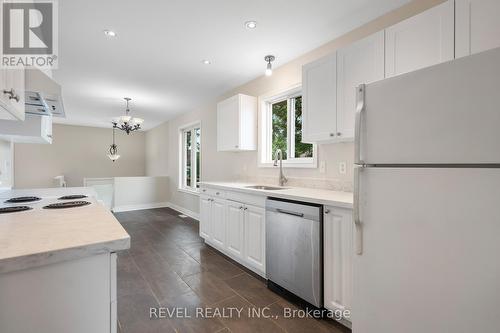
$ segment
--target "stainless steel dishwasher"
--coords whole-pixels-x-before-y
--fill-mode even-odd
[[[322,245],[323,223],[323,207],[320,205],[304,203],[272,198],[268,198],[266,205],[266,269],[269,288],[278,291],[288,292],[319,308],[323,307],[323,260]]]

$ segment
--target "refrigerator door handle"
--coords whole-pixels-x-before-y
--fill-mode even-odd
[[[355,130],[354,147],[355,153],[354,164],[363,164],[360,148],[361,142],[361,128],[362,114],[365,109],[365,84],[360,84],[356,89],[356,97],[357,105],[355,115]]]
[[[353,219],[355,227],[355,250],[358,255],[362,255],[363,251],[363,235],[362,224],[360,218],[360,173],[365,167],[361,165],[354,165],[354,173],[353,196]]]

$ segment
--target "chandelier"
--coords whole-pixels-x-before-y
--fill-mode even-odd
[[[113,127],[112,131],[113,131],[112,139],[112,143],[110,146],[109,150],[109,154],[107,155],[113,162],[120,158],[120,156],[118,153],[118,149],[116,144],[115,143],[115,128],[117,127]]]
[[[132,117],[128,114],[130,113],[129,103],[131,100],[131,98],[125,97],[124,99],[126,102],[126,106],[125,115],[116,118],[112,120],[113,127],[124,131],[128,134],[133,131],[138,130],[141,128],[141,124],[145,121],[143,119],[139,118]]]

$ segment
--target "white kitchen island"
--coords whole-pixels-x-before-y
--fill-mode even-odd
[[[91,196],[83,199],[91,203],[85,206],[63,209],[43,209],[46,204],[57,202],[58,195],[65,194],[78,193],[81,189],[52,189],[48,191],[36,190],[32,192],[43,199],[29,205],[31,210],[0,215],[0,332],[19,333],[29,332],[46,333],[101,333],[116,332],[116,252],[130,247],[130,237],[108,209]],[[9,196],[27,195],[23,192],[10,191],[1,193],[1,205],[5,206],[4,200]]]

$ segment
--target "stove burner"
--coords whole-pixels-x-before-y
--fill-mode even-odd
[[[58,200],[71,200],[87,198],[87,195],[68,195],[60,197],[59,196]]]
[[[45,209],[60,209],[78,207],[88,205],[91,203],[87,201],[69,201],[71,202],[66,202],[51,204],[48,205],[43,207]]]
[[[33,196],[24,196],[22,197],[17,197],[9,199],[4,202],[9,203],[17,203],[30,202],[37,201],[41,200],[41,198]]]
[[[29,210],[33,209],[32,208],[28,206],[13,206],[9,207],[4,207],[0,208],[0,214],[9,213],[19,212]]]

